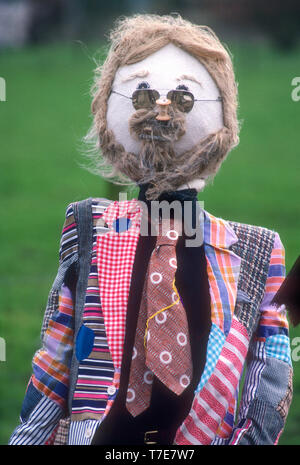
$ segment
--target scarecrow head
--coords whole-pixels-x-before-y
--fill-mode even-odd
[[[102,67],[97,68],[93,92],[92,110],[94,117],[92,127],[87,137],[96,144],[96,163],[101,173],[122,183],[133,182],[140,185],[150,183],[146,194],[149,199],[155,199],[164,191],[174,191],[184,186],[201,188],[209,178],[214,176],[228,153],[238,142],[237,93],[231,59],[229,54],[212,31],[208,27],[195,25],[177,16],[138,15],[133,17],[122,19],[111,33],[111,46],[107,57]]]

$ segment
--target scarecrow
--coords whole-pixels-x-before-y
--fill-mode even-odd
[[[210,28],[193,24],[177,16],[138,15],[120,20],[111,34],[111,45],[106,61],[97,69],[93,90],[93,125],[87,136],[98,172],[121,184],[130,182],[139,188],[138,198],[115,201],[94,198],[68,205],[60,246],[60,267],[49,296],[42,329],[42,346],[33,357],[33,371],[22,407],[21,422],[12,435],[10,444],[165,444],[189,445],[216,444],[276,444],[283,430],[292,396],[292,370],[287,320],[284,308],[274,306],[271,301],[284,279],[284,250],[278,234],[265,228],[226,221],[211,215],[200,206],[196,196],[215,175],[231,149],[238,144],[237,91],[230,55]],[[243,368],[246,372],[243,387],[241,380]],[[241,401],[238,407],[238,397],[241,389]]]

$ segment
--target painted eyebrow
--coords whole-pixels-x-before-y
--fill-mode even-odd
[[[195,76],[189,75],[184,74],[182,75],[181,76],[176,78],[177,81],[187,80],[191,80],[190,81],[198,83],[201,87],[203,87],[201,82],[194,77]]]
[[[123,82],[127,82],[131,80],[133,80],[137,78],[143,78],[148,76],[149,75],[149,71],[144,69],[145,70],[140,70],[128,76],[123,78],[122,81]]]

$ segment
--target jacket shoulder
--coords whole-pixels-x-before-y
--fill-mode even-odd
[[[256,277],[261,276],[263,282],[266,280],[268,273],[269,266],[272,253],[274,247],[275,239],[278,234],[274,231],[264,227],[235,222],[228,222],[238,238],[237,242],[231,246],[233,251],[242,258],[244,264],[244,268],[247,263],[247,269],[253,273]]]
[[[232,251],[241,258],[241,265],[238,286],[239,291],[248,296],[249,302],[247,303],[237,302],[235,310],[235,314],[246,327],[250,337],[253,333],[257,325],[259,314],[259,309],[265,290],[266,283],[268,276],[271,259],[276,233],[269,229],[263,227],[234,222],[228,222],[239,240],[231,246]]]
[[[266,242],[267,241],[274,242],[276,232],[270,229],[260,226],[252,225],[238,222],[228,221],[229,224],[232,228],[237,236],[241,240],[252,241],[262,241]]]
[[[62,263],[66,261],[70,257],[78,252],[78,242],[77,225],[75,219],[74,210],[74,206],[71,202],[66,208],[65,213],[65,217],[63,225],[61,232],[59,252],[59,262]]]

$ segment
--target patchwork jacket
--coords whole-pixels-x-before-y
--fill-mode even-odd
[[[60,244],[60,265],[50,293],[42,327],[42,346],[33,357],[33,373],[29,381],[21,412],[20,423],[11,436],[10,444],[90,444],[95,431],[109,412],[118,391],[125,333],[126,313],[134,258],[141,227],[141,209],[138,200],[114,202],[103,199],[88,199],[68,206]],[[211,329],[208,342],[205,367],[196,390],[190,411],[176,433],[175,444],[182,445],[223,444],[276,444],[283,430],[292,397],[292,369],[286,312],[284,308],[277,309],[270,303],[285,277],[284,250],[278,234],[264,228],[228,222],[202,211],[203,234],[211,301]],[[89,242],[91,247],[83,246]]]

